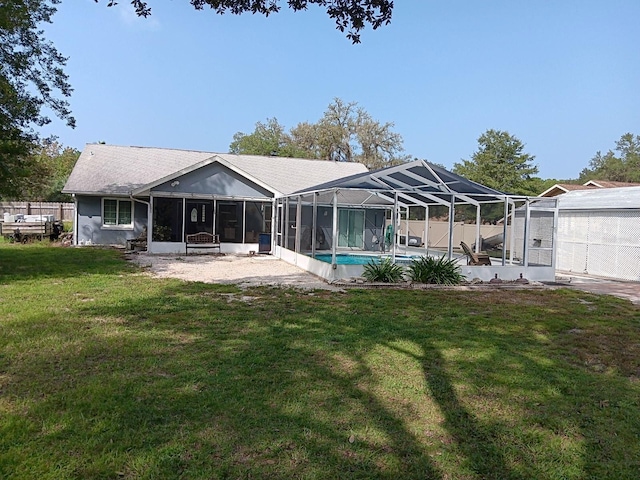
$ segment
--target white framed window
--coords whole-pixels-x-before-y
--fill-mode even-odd
[[[104,227],[133,228],[133,210],[132,201],[128,200],[115,199],[111,198],[104,198],[102,206],[102,223]]]

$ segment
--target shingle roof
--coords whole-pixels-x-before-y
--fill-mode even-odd
[[[584,185],[592,184],[599,187],[604,188],[616,188],[623,187],[640,186],[640,183],[626,182],[615,181],[601,180],[591,180]]]
[[[208,160],[222,159],[238,170],[262,182],[278,192],[288,194],[315,185],[358,173],[367,172],[366,168],[363,164],[302,159],[224,154],[209,152],[143,147],[119,146],[100,144],[87,144],[79,158],[63,190],[65,193],[88,194],[128,194],[133,190],[143,187],[182,170],[187,170]]]

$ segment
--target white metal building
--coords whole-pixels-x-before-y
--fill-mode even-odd
[[[627,187],[596,190],[573,191],[558,197],[557,269],[561,271],[587,274],[626,280],[640,281],[640,187]]]

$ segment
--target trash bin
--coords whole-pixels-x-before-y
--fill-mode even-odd
[[[267,233],[262,233],[260,234],[259,235],[259,253],[270,253],[271,249],[271,234]]]

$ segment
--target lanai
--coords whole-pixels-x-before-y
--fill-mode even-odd
[[[389,255],[394,262],[408,260],[399,256],[400,249],[406,255],[445,255],[449,258],[460,258],[463,272],[467,277],[488,280],[497,274],[501,279],[512,280],[522,275],[535,280],[550,280],[554,279],[555,234],[557,215],[555,201],[509,195],[468,180],[429,162],[419,160],[375,171],[357,174],[300,191],[277,200],[276,254],[288,261],[330,280],[359,275],[363,267],[339,265],[338,255],[343,252]],[[481,267],[465,265],[455,243],[456,212],[466,212],[476,229],[474,247],[479,252],[483,244],[480,233],[484,215],[489,211],[501,219],[503,248],[500,255],[494,258],[491,266]],[[409,208],[413,212],[421,209],[424,220],[423,250],[409,248],[409,235],[404,238],[404,248],[400,245],[403,238],[397,234],[403,217],[409,218]],[[429,231],[430,219],[436,211],[448,220],[448,239],[446,249],[439,251],[430,248]],[[320,251],[325,256],[330,253],[330,263],[316,260]],[[532,216],[538,221],[532,223]]]

